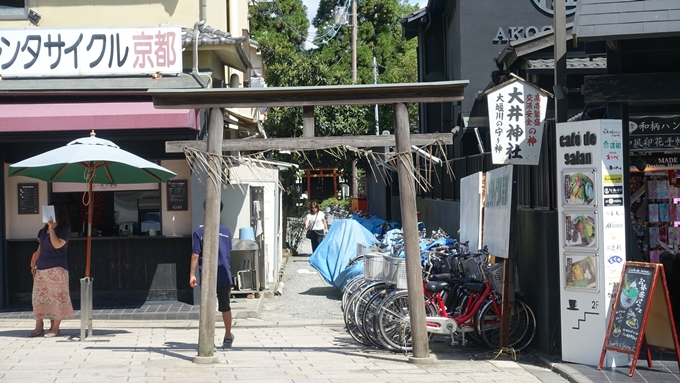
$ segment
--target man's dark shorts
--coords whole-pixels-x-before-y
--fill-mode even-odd
[[[225,286],[217,286],[218,310],[218,311],[223,312],[227,312],[231,311],[230,305],[231,285]]]

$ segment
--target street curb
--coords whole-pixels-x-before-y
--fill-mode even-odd
[[[540,360],[544,365],[552,371],[556,373],[566,379],[572,383],[594,383],[594,382],[581,373],[575,369],[571,367],[564,364],[551,361],[543,356],[534,354],[534,356]]]

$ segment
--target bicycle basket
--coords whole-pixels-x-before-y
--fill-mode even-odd
[[[384,275],[384,270],[385,262],[382,253],[365,253],[364,256],[364,279],[368,281],[379,281],[383,279]]]
[[[462,262],[464,273],[466,278],[471,278],[479,280],[484,280],[483,275],[479,264],[475,258],[471,256],[471,258],[466,259]]]
[[[504,270],[503,263],[496,263],[489,267],[487,275],[489,279],[490,285],[491,283],[493,289],[501,294],[503,291],[503,284]]]
[[[371,250],[371,245],[369,245],[365,243],[357,243],[357,248],[356,255],[358,256],[366,254],[370,252]]]
[[[395,285],[396,283],[396,289],[399,290],[403,290],[407,289],[406,268],[405,263],[405,259],[402,260],[402,261],[397,264],[396,280]]]
[[[403,278],[405,279],[405,258],[395,257],[384,255],[384,272],[383,277],[385,282],[394,285],[398,284],[399,275],[399,271],[400,267],[404,270],[404,274]],[[403,284],[405,285],[405,280]]]
[[[502,294],[503,290],[504,270],[504,263],[497,263],[490,266],[487,272],[487,276],[492,287],[497,292]],[[517,267],[515,267],[515,276],[514,280],[515,288],[515,293],[520,293],[519,278]]]

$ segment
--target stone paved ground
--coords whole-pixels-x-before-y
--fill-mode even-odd
[[[0,383],[23,382],[222,382],[231,381],[300,383],[309,382],[339,383],[344,382],[508,382],[567,382],[558,375],[538,365],[526,356],[520,357],[519,363],[502,356],[497,359],[483,348],[449,346],[445,337],[435,338],[430,343],[433,364],[409,364],[407,356],[358,344],[345,331],[340,309],[340,292],[325,283],[309,264],[306,256],[292,257],[285,270],[285,284],[282,296],[264,299],[260,318],[236,318],[233,331],[236,336],[233,350],[216,350],[217,363],[207,365],[195,364],[192,359],[197,355],[198,321],[135,321],[111,320],[94,322],[95,334],[81,342],[78,320],[63,322],[61,336],[53,339],[23,337],[33,326],[34,321],[18,319],[0,319]],[[217,336],[223,333],[218,322]]]

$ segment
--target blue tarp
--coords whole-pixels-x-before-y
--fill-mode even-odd
[[[364,226],[368,230],[372,233],[377,236],[378,239],[382,239],[382,236],[385,234],[384,229],[393,229],[401,227],[399,223],[394,221],[388,222],[382,219],[377,216],[372,216],[368,218],[362,218],[357,215],[353,215],[350,219],[356,220]]]
[[[346,268],[350,259],[356,257],[357,249],[357,244],[361,243],[371,245],[377,242],[372,233],[355,220],[349,219],[335,220],[330,228],[328,233],[311,256],[309,260],[311,266],[319,272],[326,282],[340,289],[343,287],[345,282],[352,277],[358,275],[358,265],[353,268]]]

